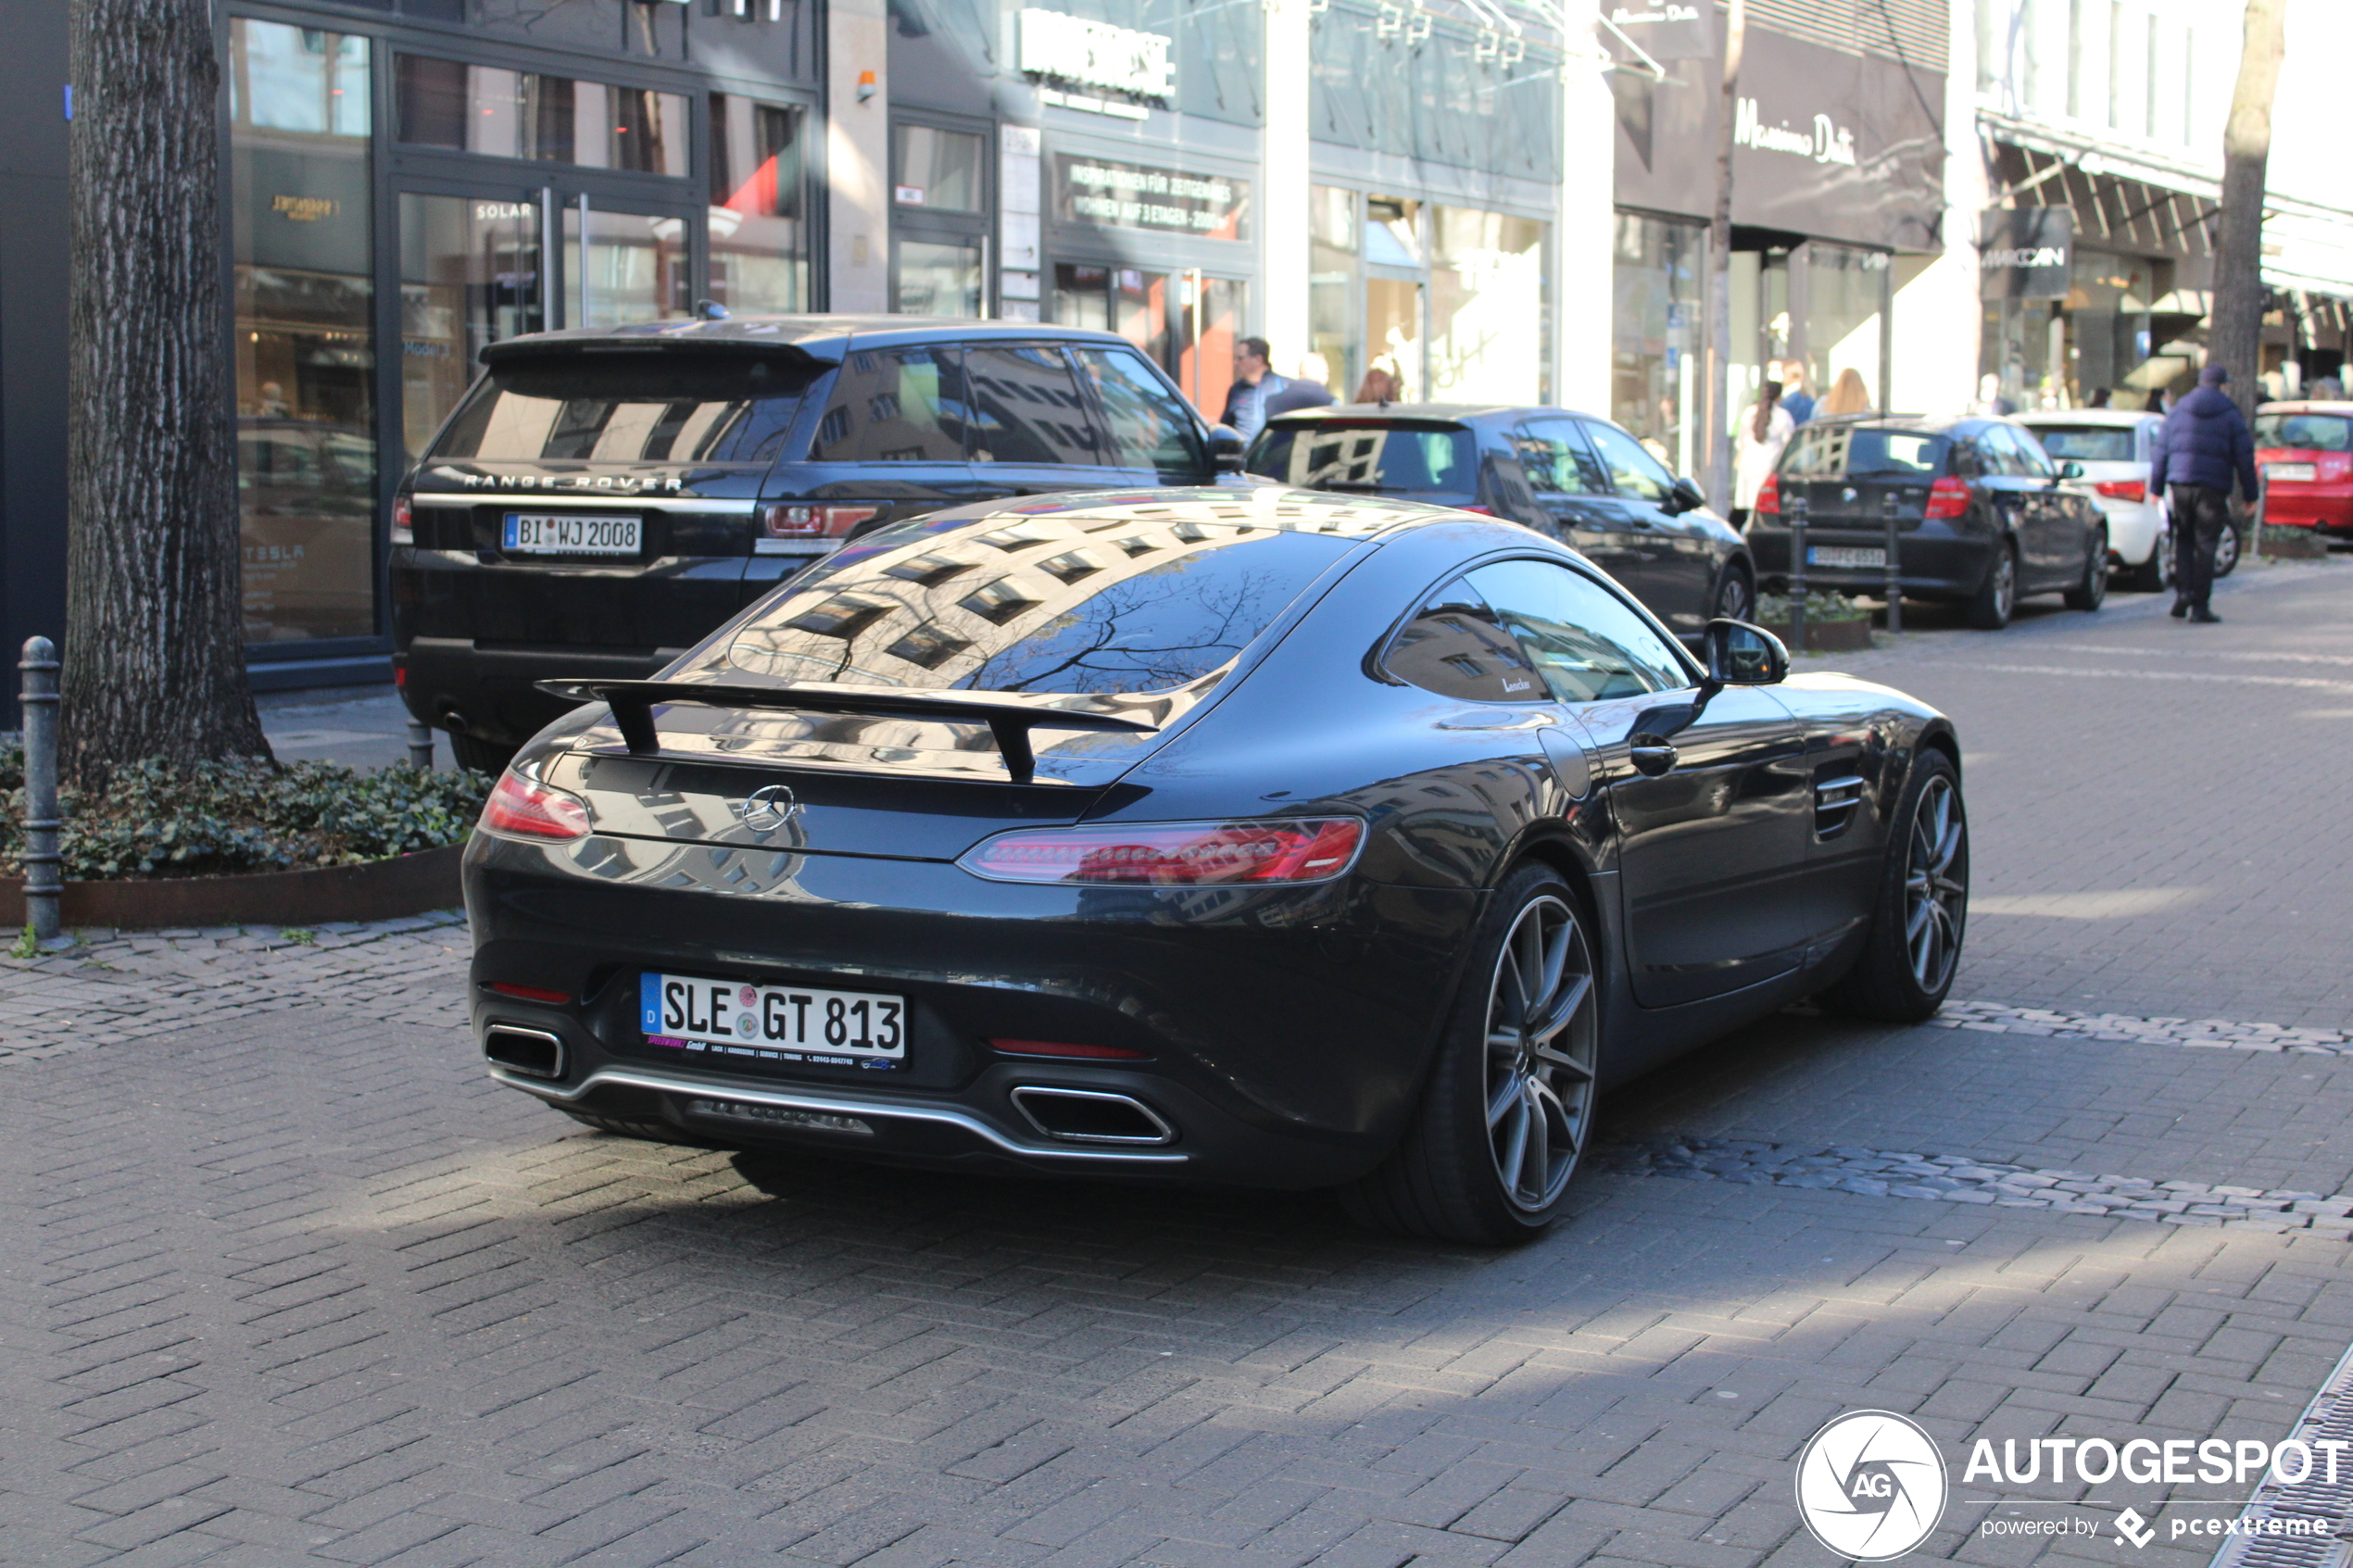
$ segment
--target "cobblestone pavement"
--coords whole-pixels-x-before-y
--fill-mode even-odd
[[[1617,1095],[1569,1221],[1527,1249],[1494,1254],[1397,1242],[1352,1230],[1325,1200],[937,1176],[643,1144],[591,1133],[484,1079],[459,1012],[464,930],[449,921],[113,938],[0,970],[0,1562],[1034,1565],[1827,1565],[1790,1502],[1793,1456],[1824,1419],[1866,1406],[1911,1414],[1958,1457],[1972,1438],[2283,1436],[2353,1338],[2353,1075],[2334,934],[2348,911],[2329,824],[2347,732],[2323,691],[2162,679],[2194,635],[2193,673],[2329,670],[2282,656],[2353,656],[2341,609],[2353,572],[2319,566],[2250,572],[2217,599],[2227,625],[2191,632],[2125,601],[2106,615],[2038,615],[1998,638],[1931,631],[1846,662],[1945,704],[1965,728],[1981,889],[1963,996],[1943,1026],[1890,1031],[1785,1013]],[[1921,1558],[1975,1562],[2204,1562],[2215,1538],[2171,1535],[2173,1522],[2234,1516],[2249,1488],[1961,1484]],[[1988,1537],[1984,1522],[2049,1515],[2098,1519],[2096,1537]],[[2158,1528],[2145,1550],[2118,1546],[2108,1523],[2129,1505]]]

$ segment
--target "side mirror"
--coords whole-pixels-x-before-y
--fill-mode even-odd
[[[1789,674],[1789,656],[1785,646],[1771,633],[1755,625],[1728,618],[1716,618],[1707,623],[1702,640],[1710,681],[1720,685],[1766,685],[1781,683]]]
[[[1228,426],[1221,423],[1213,427],[1210,433],[1210,446],[1214,470],[1219,473],[1239,473],[1243,471],[1246,445],[1239,433]]]
[[[1705,496],[1695,483],[1688,477],[1678,477],[1670,493],[1671,505],[1667,508],[1671,516],[1703,508],[1706,504]]]
[[[2057,464],[2057,477],[2064,481],[2079,480],[2083,477],[2084,471],[2082,462],[2074,460],[2067,460]]]

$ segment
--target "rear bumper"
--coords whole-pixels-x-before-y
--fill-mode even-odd
[[[424,723],[504,744],[518,746],[576,706],[535,690],[536,681],[570,677],[648,679],[683,653],[683,648],[635,649],[484,646],[472,639],[413,637],[403,650],[402,693],[411,713]]]
[[[466,894],[475,944],[472,1015],[478,1042],[494,1024],[540,1031],[560,1041],[560,1073],[544,1079],[492,1064],[498,1081],[560,1106],[672,1126],[696,1139],[742,1147],[786,1145],[900,1163],[1295,1188],[1327,1185],[1364,1173],[1388,1153],[1411,1110],[1479,896],[1348,882],[1247,894],[995,884],[940,862],[767,852],[597,837],[554,850],[477,834],[467,855]],[[744,984],[802,985],[903,997],[910,1016],[907,1064],[891,1072],[804,1064],[716,1069],[648,1039],[637,1009],[638,974],[648,970]],[[1171,1136],[1150,1147],[1109,1147],[1051,1135],[1014,1098],[1026,1087],[1127,1097],[1167,1125]],[[1089,1060],[1004,1056],[988,1044],[1004,1038],[1074,1042],[1142,1051],[1146,1060]],[[497,981],[577,997],[558,1006],[490,992]]]
[[[2353,536],[2353,486],[2309,484],[2274,484],[2265,491],[2264,521],[2271,526],[2312,527],[2334,535]]]
[[[1906,593],[1925,597],[1964,598],[1977,592],[1991,564],[1993,542],[1982,536],[1955,534],[1938,523],[1926,523],[1904,532],[1898,538],[1900,581]],[[1788,586],[1791,569],[1791,536],[1787,528],[1761,527],[1753,518],[1746,535],[1761,588],[1783,592]],[[1886,573],[1881,567],[1833,567],[1813,564],[1806,568],[1808,588],[1873,592],[1885,588]],[[1808,548],[1883,548],[1887,540],[1883,530],[1808,527]]]

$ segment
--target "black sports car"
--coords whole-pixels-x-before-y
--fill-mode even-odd
[[[933,514],[855,540],[737,617],[656,679],[560,684],[583,707],[527,745],[497,785],[466,856],[475,1020],[495,1075],[597,1127],[639,1136],[738,1147],[790,1145],[900,1161],[1291,1187],[1336,1186],[1367,1222],[1460,1241],[1508,1242],[1550,1220],[1588,1137],[1598,1090],[1805,995],[1876,1018],[1924,1018],[1949,987],[1962,935],[1968,859],[1953,726],[1902,693],[1831,674],[1793,679],[1769,633],[1726,619],[1709,625],[1698,661],[1617,586],[1565,546],[1518,527],[1414,503],[1269,488],[1044,496]]]

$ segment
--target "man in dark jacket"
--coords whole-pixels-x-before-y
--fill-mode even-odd
[[[2176,601],[2171,614],[2200,624],[2220,621],[2209,607],[2216,548],[2229,520],[2229,499],[2234,479],[2251,504],[2259,492],[2251,433],[2246,419],[2221,387],[2229,382],[2226,370],[2211,363],[2200,372],[2198,388],[2174,404],[2161,428],[2151,470],[2151,486],[2169,501],[2176,547]]]

